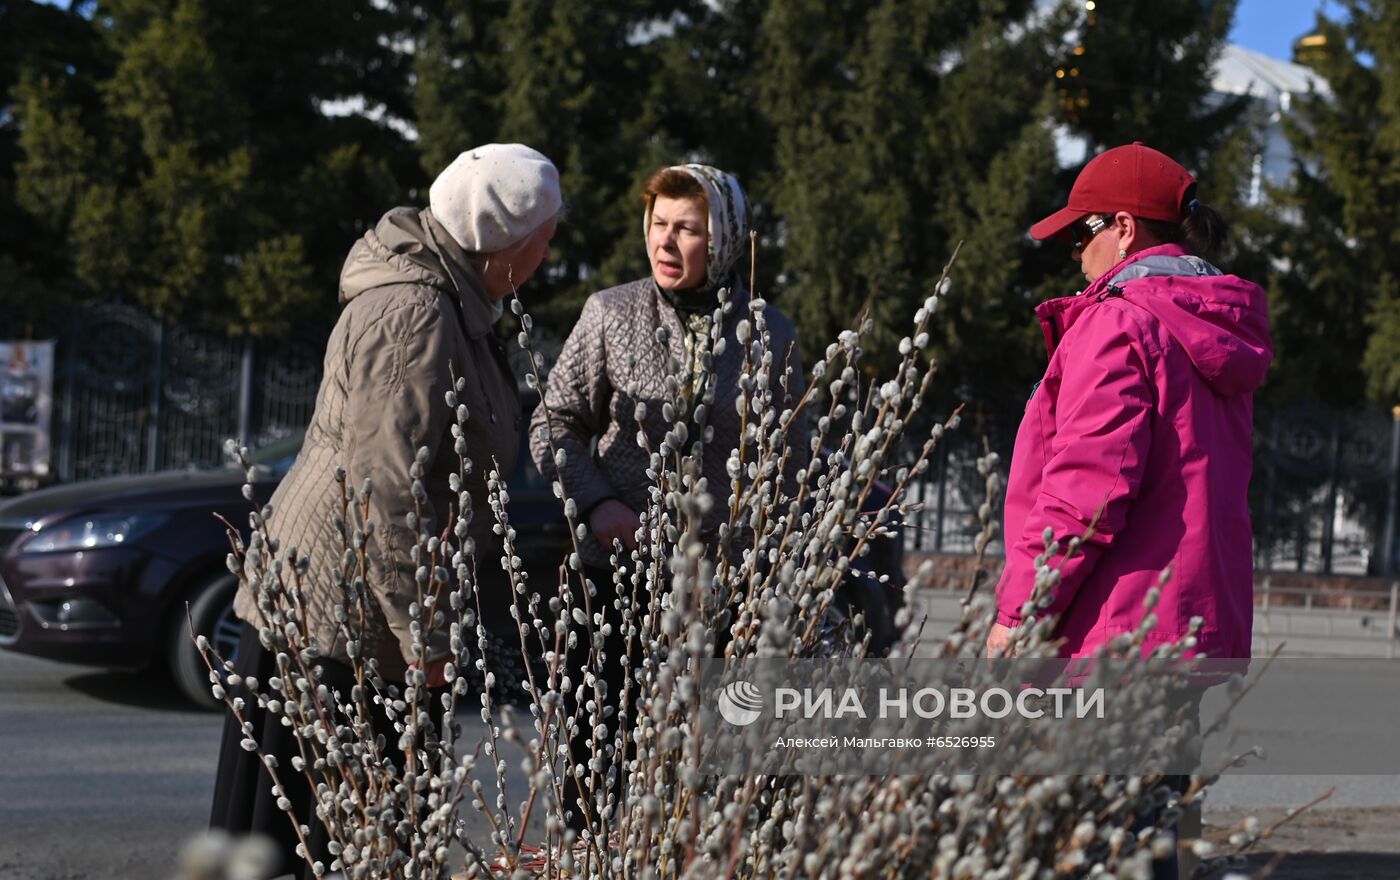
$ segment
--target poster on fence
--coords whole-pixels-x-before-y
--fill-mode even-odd
[[[0,341],[0,477],[45,476],[49,473],[50,432],[54,371],[54,340],[42,341]]]

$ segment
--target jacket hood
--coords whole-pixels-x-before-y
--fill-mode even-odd
[[[1253,392],[1262,384],[1273,356],[1267,310],[1267,294],[1258,284],[1227,274],[1175,244],[1146,249],[1125,260],[1088,287],[1080,297],[1086,307],[1106,296],[1120,295],[1128,302],[1152,314],[1184,350],[1207,385],[1221,395],[1235,395]]]
[[[434,218],[430,209],[400,207],[387,212],[374,228],[368,231],[350,249],[340,275],[339,300],[342,306],[367,292],[381,287],[406,284],[431,287],[460,302],[469,335],[476,338],[490,330],[497,312],[487,296],[479,274],[470,261],[469,256]]]

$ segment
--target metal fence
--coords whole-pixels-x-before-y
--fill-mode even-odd
[[[1351,574],[1389,574],[1394,572],[1395,508],[1400,471],[1400,422],[1372,413],[1344,413],[1316,407],[1301,407],[1279,412],[1260,414],[1256,419],[1255,473],[1251,488],[1256,538],[1256,566],[1259,570]]]
[[[1256,411],[1254,470],[1250,498],[1255,534],[1256,570],[1358,575],[1391,575],[1400,568],[1396,505],[1400,490],[1400,414],[1393,420],[1374,412],[1341,412],[1319,407],[1296,407],[1274,411]],[[914,550],[947,553],[970,553],[979,528],[976,512],[983,500],[983,481],[975,472],[975,461],[982,451],[982,439],[969,433],[951,433],[936,451],[933,463],[911,494],[925,507],[908,522],[907,545]],[[1007,431],[992,439],[994,448],[1008,446]],[[1001,543],[994,543],[988,552],[1001,554]],[[1003,452],[1003,474],[1010,458]]]
[[[1351,586],[1344,592],[1303,587],[1276,586],[1266,574],[1260,583],[1256,583],[1256,607],[1254,633],[1255,657],[1269,654],[1276,645],[1286,645],[1291,654],[1300,654],[1384,657],[1388,659],[1400,659],[1400,583],[1391,583],[1388,587]]]
[[[320,378],[323,340],[273,345],[210,335],[168,325],[126,307],[104,306],[73,315],[60,337],[55,384],[54,464],[59,481],[219,464],[223,461],[223,440],[233,437],[255,447],[287,435],[308,424]]]
[[[1256,582],[1253,633],[1253,656],[1265,657],[1277,650],[1285,657],[1339,657],[1393,659],[1400,657],[1400,585],[1383,588],[1352,587],[1344,595],[1307,588],[1283,588],[1272,586],[1267,576]],[[966,594],[966,576],[961,577],[958,589],[929,589],[918,592],[919,610],[928,616],[922,651],[938,650],[942,638],[961,623],[963,612],[961,602]]]
[[[69,317],[60,335],[55,383],[54,468],[61,481],[222,463],[222,441],[234,436],[255,447],[300,430],[310,419],[320,378],[323,337],[276,345],[216,336],[164,324],[126,306],[87,308]],[[1256,413],[1255,469],[1251,487],[1257,570],[1386,575],[1396,570],[1396,509],[1400,480],[1400,413],[1394,421],[1375,413],[1345,413],[1314,406]],[[938,447],[928,472],[912,486],[912,496],[924,506],[905,523],[909,550],[971,554],[979,527],[975,513],[982,503],[983,481],[974,468],[986,433],[1003,455],[1002,472],[1008,466],[1012,419],[1003,419],[949,433]]]
[[[982,529],[976,513],[985,499],[985,480],[976,472],[976,460],[985,452],[982,440],[972,432],[960,430],[945,434],[934,449],[930,465],[921,478],[911,481],[909,500],[921,503],[922,507],[905,521],[906,549],[938,553],[969,554],[974,553],[976,537]],[[988,548],[989,556],[1003,553],[1001,540],[997,538]],[[1002,454],[1001,469],[1004,474],[1010,456]],[[999,509],[996,513],[998,530],[1001,526]],[[994,446],[1004,445],[993,441]]]

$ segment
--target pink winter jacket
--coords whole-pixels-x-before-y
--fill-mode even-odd
[[[1015,627],[1032,590],[1046,527],[1064,544],[1083,533],[1100,510],[1094,536],[1064,565],[1049,613],[1057,615],[1062,657],[1087,656],[1115,635],[1135,630],[1144,617],[1143,598],[1168,566],[1173,574],[1163,589],[1147,648],[1180,638],[1194,615],[1203,618],[1197,650],[1215,658],[1249,657],[1252,631],[1252,531],[1246,495],[1251,471],[1252,393],[1261,383],[1272,358],[1265,292],[1256,284],[1220,272],[1175,244],[1140,251],[1111,269],[1079,295],[1047,301],[1037,308],[1051,358],[1044,376],[1030,398],[1016,438],[1005,504],[1006,567],[998,586],[998,622]]]

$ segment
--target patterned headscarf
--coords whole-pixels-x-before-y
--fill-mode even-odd
[[[730,273],[743,253],[747,243],[748,209],[744,193],[735,177],[715,167],[699,164],[676,165],[669,169],[685,172],[694,178],[704,187],[709,207],[709,238],[707,268],[707,286],[712,288],[728,283]],[[644,220],[644,237],[651,224],[651,208],[648,206]]]

